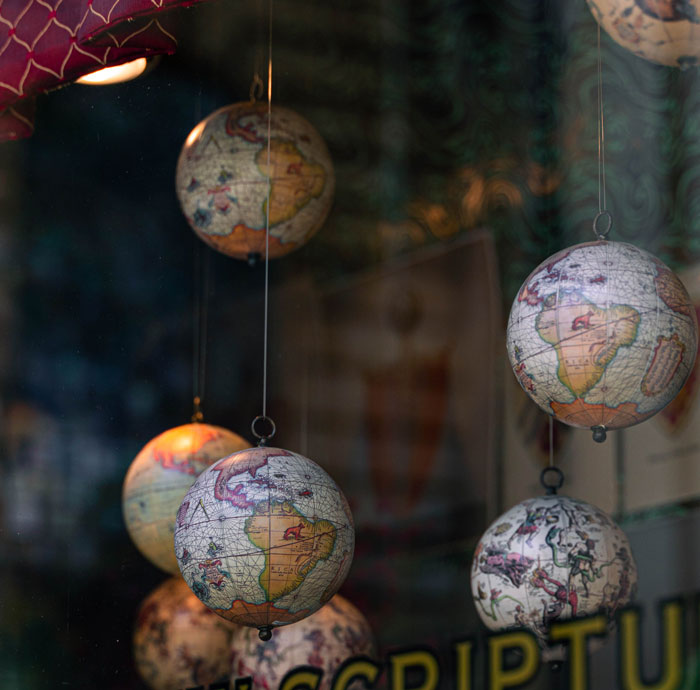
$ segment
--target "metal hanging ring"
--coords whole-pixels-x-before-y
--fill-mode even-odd
[[[259,441],[259,445],[265,445],[266,441],[273,437],[276,432],[276,426],[274,422],[271,418],[264,415],[258,415],[253,421],[251,425],[251,430],[253,434]]]
[[[557,467],[551,466],[543,469],[540,475],[540,483],[545,488],[547,495],[552,495],[556,494],[558,489],[562,487],[564,480],[564,473]],[[546,479],[546,475],[549,473],[553,473],[557,475],[555,482],[549,483]]]
[[[595,215],[592,225],[593,231],[597,238],[601,240],[605,239],[611,230],[613,223],[613,219],[611,213],[607,210],[601,210]],[[604,218],[606,222],[604,227],[599,227],[599,222]]]

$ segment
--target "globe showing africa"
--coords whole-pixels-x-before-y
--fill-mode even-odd
[[[251,677],[253,690],[276,690],[287,672],[301,666],[313,666],[324,671],[317,690],[330,690],[335,673],[348,658],[360,656],[374,657],[376,652],[372,631],[363,614],[345,598],[336,594],[331,600],[315,613],[301,621],[278,630],[269,642],[262,642],[252,628],[240,626],[235,629],[231,643],[231,687],[237,678]],[[353,690],[364,687],[363,683],[358,682],[348,685]]]
[[[269,257],[279,257],[303,245],[320,228],[328,214],[333,200],[335,180],[332,162],[324,141],[311,124],[291,109],[272,105],[268,148],[268,105],[261,103],[236,103],[215,111],[192,130],[181,151],[176,170],[176,189],[181,207],[192,229],[213,248],[236,258],[248,258],[265,254],[267,215],[269,209]]]
[[[698,327],[695,309],[682,283],[659,259],[629,244],[600,241],[574,246],[550,257],[536,269],[523,284],[513,303],[507,328],[507,348],[512,368],[523,389],[547,413],[572,426],[611,429],[634,425],[655,414],[675,397],[692,369],[697,349]]]
[[[517,627],[530,629],[543,645],[546,641],[549,628],[553,622],[602,613],[612,621],[617,610],[631,601],[636,591],[637,570],[626,536],[607,514],[590,504],[563,496],[549,495],[524,501],[507,511],[487,529],[478,544],[472,561],[471,588],[478,614],[488,628],[496,631]]]
[[[125,523],[130,537],[141,553],[155,565],[170,574],[179,575],[179,568],[175,557],[173,540],[175,517],[185,494],[200,473],[211,464],[232,453],[248,447],[249,443],[238,435],[221,427],[200,423],[181,425],[165,431],[146,444],[133,461],[128,470],[124,481],[122,493],[122,506]]]
[[[674,67],[687,68],[697,65],[700,58],[700,0],[586,0],[595,18],[612,39],[631,52],[653,62]]]
[[[140,676],[154,690],[172,690],[206,685],[227,679],[230,665],[229,656],[230,642],[234,626],[214,614],[194,596],[180,576],[167,580],[154,590],[143,602],[138,612],[133,637],[133,648],[135,665]]]
[[[340,490],[326,472],[314,462],[293,452],[275,448],[258,447],[242,451],[221,460],[202,473],[187,493],[178,512],[174,538],[177,558],[184,579],[200,600],[224,618],[263,630],[301,620],[321,607],[334,595],[348,574],[354,550],[354,526],[348,504]]]

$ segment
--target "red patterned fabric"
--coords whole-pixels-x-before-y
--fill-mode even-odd
[[[167,10],[190,5],[204,0],[0,0],[0,141],[30,136],[33,130],[33,97],[74,81],[81,76],[104,67],[120,64],[136,58],[174,52],[177,43],[168,20]]]

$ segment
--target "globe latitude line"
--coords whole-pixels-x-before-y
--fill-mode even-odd
[[[264,554],[281,548],[287,548],[290,544],[281,544],[283,545],[273,546],[263,549],[259,548],[253,551],[249,551],[223,554],[217,554],[216,557],[221,559],[226,558],[234,558]],[[316,539],[316,538],[332,534],[332,532],[323,532],[321,533],[310,537],[306,537],[295,541],[297,544]],[[341,526],[334,526],[335,533],[336,532],[349,529],[347,525],[343,525]],[[204,522],[196,523],[189,527],[195,527],[199,525],[205,525],[212,521],[206,521]],[[336,549],[334,548],[331,553],[330,558]],[[213,521],[218,522],[218,520]]]
[[[532,353],[530,353],[518,360],[520,362],[526,361],[532,358],[546,353],[555,348],[550,342],[547,347],[543,347],[542,349]],[[573,338],[579,337],[580,333],[560,339],[559,343],[567,342]],[[656,310],[647,310],[643,312],[636,310],[640,315],[640,319],[644,314],[656,313]],[[607,324],[601,324],[590,329],[590,332],[602,328],[607,328]],[[610,323],[617,323],[618,321],[627,320],[623,318]],[[509,339],[515,344],[515,338]],[[631,306],[629,305],[618,305],[621,306]],[[538,332],[538,336],[541,337]]]

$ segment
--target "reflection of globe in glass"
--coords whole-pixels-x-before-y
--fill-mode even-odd
[[[329,475],[313,461],[289,451],[275,448],[258,447],[242,451],[221,460],[202,473],[186,495],[178,513],[175,531],[175,550],[183,577],[198,597],[218,614],[237,623],[260,628],[263,636],[273,627],[296,622],[316,611],[333,596],[347,576],[354,549],[354,527],[347,501]]]
[[[167,579],[144,600],[139,610],[134,630],[133,645],[135,664],[139,674],[153,690],[170,690],[211,684],[228,678],[230,665],[229,654],[233,626],[212,613],[194,596],[181,578]]]
[[[286,673],[299,666],[314,666],[324,671],[317,690],[329,690],[336,671],[347,659],[358,656],[375,657],[375,648],[371,628],[362,613],[344,597],[336,595],[316,613],[299,622],[280,629],[269,642],[262,642],[254,630],[248,627],[237,627],[233,635],[231,645],[231,686],[236,678],[251,676],[253,680],[253,690],[267,690],[280,687],[280,683]],[[361,682],[349,685],[351,689],[365,687]]]
[[[471,588],[479,616],[489,629],[496,631],[514,627],[529,628],[544,644],[551,623],[576,617],[605,613],[611,622],[617,610],[631,601],[636,591],[637,571],[627,537],[605,512],[589,504],[563,496],[549,495],[523,501],[499,517],[485,532],[476,548],[471,571]]]
[[[125,478],[122,495],[122,505],[124,518],[130,537],[141,553],[159,568],[174,575],[180,575],[173,545],[173,538],[175,517],[185,494],[196,478],[205,468],[223,457],[250,446],[248,442],[234,433],[223,428],[200,423],[194,423],[176,427],[162,433],[150,441],[139,453],[130,466]]]
[[[513,370],[525,392],[545,411],[571,426],[610,429],[630,426],[645,420],[663,408],[678,392],[692,369],[697,349],[698,328],[695,310],[682,283],[659,259],[629,244],[599,241],[575,246],[555,254],[540,265],[523,284],[514,301],[508,322],[507,349]]]
[[[673,0],[586,0],[595,18],[607,33],[620,45],[636,55],[656,63],[683,68],[697,65],[700,57],[700,0],[684,0],[680,2]]]
[[[217,110],[196,126],[187,138],[179,157],[176,174],[176,188],[181,207],[192,229],[213,248],[236,258],[264,255],[268,186],[268,150],[267,103],[236,103]],[[332,162],[324,141],[310,123],[290,109],[273,105],[270,129],[270,218],[269,257],[279,257],[305,244],[324,222],[332,204],[335,180]]]

